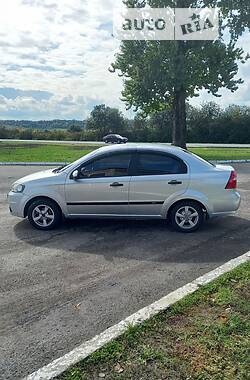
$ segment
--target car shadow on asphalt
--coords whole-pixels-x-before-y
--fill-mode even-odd
[[[236,216],[210,220],[205,223],[201,230],[190,234],[179,233],[172,230],[165,221],[107,220],[84,219],[80,220],[69,220],[63,223],[58,229],[46,232],[33,229],[26,219],[15,225],[14,230],[17,238],[29,245],[37,247],[51,248],[62,251],[64,255],[74,255],[78,257],[91,254],[104,256],[106,260],[111,261],[116,257],[137,260],[165,262],[215,262],[227,261],[248,251],[250,244],[250,224],[248,220]]]

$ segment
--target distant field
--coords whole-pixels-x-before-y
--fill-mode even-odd
[[[71,162],[85,155],[98,147],[99,146],[88,145],[84,143],[80,145],[58,144],[53,143],[49,144],[30,143],[18,142],[19,143],[11,142],[0,142],[0,162]],[[191,151],[208,160],[243,159],[250,159],[250,148],[192,148]]]

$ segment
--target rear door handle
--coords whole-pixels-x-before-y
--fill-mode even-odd
[[[178,185],[183,183],[181,181],[173,180],[169,182],[168,183],[168,184],[173,185]]]
[[[123,187],[124,185],[123,184],[118,182],[113,182],[115,183],[110,184],[110,187]]]

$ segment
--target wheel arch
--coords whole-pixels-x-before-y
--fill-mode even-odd
[[[200,201],[199,200],[187,197],[187,198],[180,199],[176,201],[171,205],[167,211],[166,218],[168,218],[173,208],[178,204],[183,202],[184,201],[188,201],[196,203],[201,207],[207,219],[209,216],[208,210],[206,205]]]
[[[32,198],[26,203],[26,204],[24,208],[24,218],[26,218],[28,214],[28,209],[31,204],[35,201],[41,199],[43,199],[51,201],[55,203],[58,207],[62,215],[63,215],[62,209],[59,203],[54,199],[50,197],[46,196],[36,196]]]

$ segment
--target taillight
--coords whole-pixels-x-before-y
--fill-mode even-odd
[[[237,173],[234,169],[231,173],[229,180],[226,186],[226,189],[236,189],[237,187]]]

